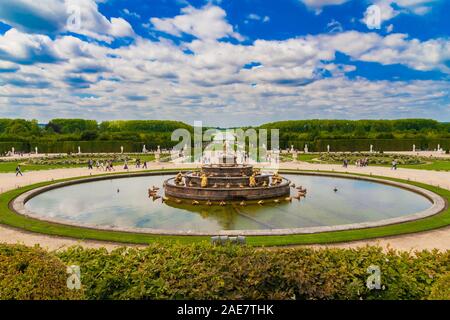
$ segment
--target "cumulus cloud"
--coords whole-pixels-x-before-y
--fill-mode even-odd
[[[266,23],[270,21],[270,17],[266,15],[267,16],[263,16],[263,17],[257,14],[253,13],[252,13],[248,15],[247,14],[247,19],[249,19],[245,21],[248,22],[248,20],[260,21],[264,23]]]
[[[156,30],[179,37],[183,34],[188,34],[203,40],[215,40],[227,37],[231,37],[239,40],[243,40],[243,38],[239,33],[234,32],[233,28],[226,20],[226,12],[220,7],[212,5],[207,5],[199,9],[190,6],[181,9],[181,14],[172,18],[151,18],[150,21]]]
[[[110,42],[117,37],[131,37],[135,35],[130,24],[122,18],[112,18],[109,20],[99,12],[97,3],[93,0],[47,0],[43,1],[25,0],[0,0],[0,21],[5,23],[20,31],[27,33],[53,35],[69,31],[78,34],[87,36],[97,40]]]
[[[449,116],[448,103],[449,98],[448,81],[395,81],[371,81],[361,78],[351,80],[345,76],[356,68],[351,61],[368,61],[383,64],[400,64],[416,70],[438,70],[449,75],[450,43],[446,37],[421,41],[404,34],[392,33],[386,36],[375,33],[337,30],[331,33],[303,36],[282,40],[257,40],[246,44],[219,40],[236,36],[233,27],[227,22],[224,10],[211,5],[198,9],[186,6],[180,14],[172,18],[152,19],[153,27],[174,36],[191,35],[196,38],[188,41],[171,41],[168,36],[153,40],[137,36],[130,44],[117,47],[63,33],[56,36],[36,33],[27,33],[22,29],[12,28],[0,37],[0,117],[34,117],[44,120],[57,116],[76,117],[88,113],[97,119],[128,118],[178,119],[188,121],[201,118],[209,124],[234,125],[263,122],[268,119],[310,117],[338,117],[349,118],[402,116],[399,104],[406,115],[422,116],[431,108]],[[127,33],[126,26],[113,31],[106,25],[107,32],[97,30],[99,36],[117,37]],[[350,56],[350,62],[339,64],[335,58],[338,51]],[[328,28],[332,30],[339,24],[332,21]],[[102,18],[95,23],[103,25]],[[236,118],[243,122],[236,124]],[[226,114],[234,115],[227,119]]]
[[[450,73],[450,68],[446,65],[450,58],[450,40],[441,38],[433,39],[422,42],[417,39],[408,39],[408,35],[404,34],[391,34],[385,37],[375,33],[363,33],[352,31],[341,33],[332,36],[328,35],[321,35],[318,39],[322,39],[325,47],[342,52],[350,56],[356,60],[376,62],[387,65],[390,64],[402,64],[414,69],[423,71],[432,70],[440,70],[446,73]]]
[[[392,19],[401,14],[407,14],[424,15],[430,12],[432,8],[432,5],[442,0],[372,0],[371,3],[379,7],[381,16],[380,15],[381,24]],[[366,11],[363,19],[361,20],[365,23],[367,23],[367,17],[368,11]]]
[[[315,10],[316,14],[319,14],[322,10],[323,7],[333,5],[340,5],[349,1],[351,0],[299,0],[303,3],[309,8]]]
[[[22,33],[15,29],[9,29],[4,35],[0,36],[0,60],[4,60],[21,64],[50,63],[54,63],[62,60],[54,49],[52,40],[48,36]]]

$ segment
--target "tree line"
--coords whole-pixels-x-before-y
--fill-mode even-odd
[[[171,141],[171,135],[174,130],[182,128],[192,132],[194,127],[180,121],[160,120],[118,120],[98,122],[94,120],[78,119],[54,119],[45,124],[40,124],[35,120],[13,119],[0,119],[0,144],[4,144],[3,151],[8,150],[12,147],[11,142],[22,142],[24,147],[18,144],[16,149],[33,149],[35,145],[50,150],[59,149],[62,143],[66,143],[65,149],[72,149],[79,145],[74,142],[92,142],[94,150],[97,140],[99,146],[109,142],[113,151],[126,142],[132,142],[136,144],[133,150],[144,144],[150,148],[154,148],[158,145],[164,148],[168,148],[178,143]],[[390,149],[386,141],[396,140],[400,141],[391,147],[397,147],[401,141],[405,141],[405,148],[410,150],[412,142],[416,144],[419,149],[432,148],[439,143],[444,144],[447,149],[450,138],[450,123],[440,122],[428,119],[401,119],[397,120],[301,120],[283,121],[264,124],[254,129],[269,129],[279,129],[280,147],[287,148],[292,145],[301,150],[306,143],[318,151],[323,151],[328,144],[332,145],[343,144],[341,149],[347,149],[346,145],[352,141],[358,141],[366,150],[369,139],[371,144],[382,143],[380,148],[386,150]]]

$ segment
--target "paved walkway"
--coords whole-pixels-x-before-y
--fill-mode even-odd
[[[311,164],[300,162],[291,162],[280,165],[282,169],[318,170],[369,174],[408,179],[442,187],[450,190],[450,172],[442,172],[399,168],[396,172],[385,167],[371,167],[359,168],[352,166],[345,169],[338,165]],[[331,245],[326,246],[333,247],[351,248],[361,246],[378,244],[384,248],[391,248],[408,251],[413,250],[429,249],[450,250],[450,227],[435,230],[421,233],[399,236]],[[0,242],[7,243],[20,243],[31,246],[37,244],[50,250],[56,250],[74,245],[80,245],[92,248],[104,247],[111,249],[124,245],[119,244],[95,241],[87,241],[51,236],[28,232],[0,225]],[[23,177],[16,177],[14,173],[0,173],[0,193],[16,188],[42,181],[50,181],[65,178],[101,174],[105,172],[83,168],[72,168],[68,169],[58,169],[42,171],[25,172]],[[149,169],[177,169],[188,165],[180,164],[176,165],[167,163],[161,164],[149,163]],[[116,172],[125,172],[121,167],[116,167]],[[139,169],[130,168],[129,172],[140,171]],[[324,247],[321,245],[315,245],[312,247]]]

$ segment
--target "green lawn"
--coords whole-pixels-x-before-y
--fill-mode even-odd
[[[402,168],[416,169],[423,170],[450,171],[450,160],[432,159],[423,159],[427,163],[417,164],[399,164],[398,167]],[[342,165],[342,162],[332,161],[324,161],[314,160],[319,158],[319,154],[300,154],[297,159],[298,161],[309,162],[307,163],[337,164]],[[369,162],[369,166],[390,167],[390,164],[370,164]],[[354,165],[351,162],[350,165]]]
[[[15,170],[18,164],[20,164],[22,172],[40,170],[45,170],[63,168],[64,168],[80,167],[84,165],[54,165],[56,164],[50,165],[42,165],[26,164],[22,164],[24,163],[17,161],[19,162],[0,162],[0,172],[4,173],[7,172],[15,172]]]
[[[297,156],[297,160],[299,161],[308,162],[314,162],[313,159],[318,158],[319,155],[315,154],[300,154]]]
[[[431,160],[430,163],[413,165],[402,165],[399,167],[415,169],[427,170],[446,171],[450,171],[450,160]]]
[[[85,163],[77,164],[60,164],[56,163],[52,164],[27,164],[27,159],[19,160],[14,161],[0,162],[0,173],[10,172],[14,172],[18,164],[20,164],[22,172],[40,170],[44,170],[64,168],[87,167],[88,158],[82,158]],[[137,159],[138,157],[141,161],[141,163],[144,161],[150,162],[155,160],[155,156],[152,154],[147,154],[145,155],[130,155],[130,158]],[[114,165],[122,165],[122,162],[114,162]],[[133,165],[135,161],[129,161],[128,164]],[[61,161],[61,159],[53,159],[54,162]],[[48,160],[53,161],[50,157]],[[95,159],[95,156],[92,157]],[[95,167],[95,160],[94,165]]]
[[[34,188],[50,184],[52,182],[44,182],[9,191],[0,195],[0,223],[29,231],[47,234],[64,236],[81,239],[92,239],[118,242],[143,244],[158,241],[174,241],[186,243],[201,241],[210,241],[210,237],[206,236],[165,236],[112,231],[105,231],[65,225],[36,220],[15,213],[9,209],[9,202],[20,194]],[[321,233],[313,234],[305,234],[281,236],[251,236],[247,237],[247,244],[255,246],[269,246],[303,244],[344,242],[410,233],[428,230],[450,225],[450,209],[447,209],[442,212],[431,217],[415,221],[380,227],[364,229]],[[407,181],[399,179],[371,176],[388,180],[412,184],[432,191],[440,195],[450,202],[450,191],[421,183]],[[60,181],[75,180],[73,179],[66,179]],[[283,171],[291,173],[296,171]]]

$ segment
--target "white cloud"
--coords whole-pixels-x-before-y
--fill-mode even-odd
[[[13,28],[0,36],[0,60],[15,62],[21,64],[48,63],[53,63],[61,59],[55,51],[53,47],[53,43],[49,36],[28,34],[22,33]]]
[[[135,35],[130,24],[122,18],[112,18],[109,20],[98,11],[98,7],[96,1],[92,0],[47,0],[43,3],[38,1],[30,0],[0,0],[0,20],[22,32],[53,35],[68,31],[87,36],[97,40],[110,42],[116,37],[131,37]]]
[[[381,24],[392,19],[401,14],[407,14],[424,15],[430,12],[432,8],[432,5],[442,0],[371,0],[371,3],[379,7],[381,15]],[[366,16],[362,20],[363,23],[366,23]]]
[[[394,29],[394,25],[392,24],[391,24],[386,27],[386,31],[387,33],[391,33]]]
[[[323,7],[333,5],[340,5],[349,1],[350,0],[299,0],[303,3],[309,8],[315,10],[316,14],[322,13],[321,12]]]
[[[185,10],[182,15],[190,19],[162,19],[166,27],[176,35],[188,32],[198,39],[177,44],[165,38],[154,41],[136,36],[134,43],[116,48],[111,48],[97,42],[66,35],[51,36],[25,33],[13,28],[0,37],[0,116],[31,117],[47,120],[57,115],[63,117],[79,117],[86,114],[98,119],[127,118],[177,119],[187,121],[202,118],[207,124],[222,125],[234,125],[263,122],[268,119],[318,117],[362,118],[366,117],[429,116],[430,108],[450,119],[450,111],[447,106],[449,98],[448,81],[371,81],[361,78],[350,80],[345,75],[355,70],[355,65],[336,63],[335,56],[338,51],[346,54],[353,60],[377,62],[383,64],[401,64],[417,70],[438,70],[450,74],[447,64],[450,59],[450,41],[446,39],[418,40],[403,34],[382,35],[352,31],[306,36],[277,41],[257,40],[247,45],[214,40],[233,35],[234,30],[225,19],[224,13],[204,15],[207,8]],[[110,23],[119,26],[113,31],[106,26],[111,37],[127,35],[127,26],[111,18]],[[190,14],[213,22],[208,29],[203,23],[197,24]]]
[[[270,21],[270,17],[269,16],[265,16],[263,17],[257,14],[253,13],[252,13],[247,16],[247,18],[248,20],[261,21],[265,23],[266,23]]]
[[[446,64],[450,57],[450,41],[447,39],[433,39],[422,42],[416,39],[408,39],[408,36],[404,34],[393,34],[383,37],[375,33],[362,33],[352,31],[329,36],[319,36],[323,41],[325,47],[329,49],[334,49],[342,52],[357,60],[376,62],[387,65],[390,64],[403,64],[413,69],[425,71],[436,69],[446,73],[450,73],[450,69]]]
[[[207,5],[202,8],[198,9],[190,6],[183,8],[180,15],[172,18],[151,18],[150,20],[155,29],[175,36],[181,36],[183,33],[191,35],[204,40],[215,40],[227,37],[235,38],[239,40],[243,40],[243,37],[238,33],[233,31],[233,27],[226,21],[226,12],[220,7],[211,5]]]
[[[126,8],[124,9],[123,10],[124,14],[125,14],[132,17],[139,19],[142,17],[138,14],[138,13],[130,11],[130,10]]]

